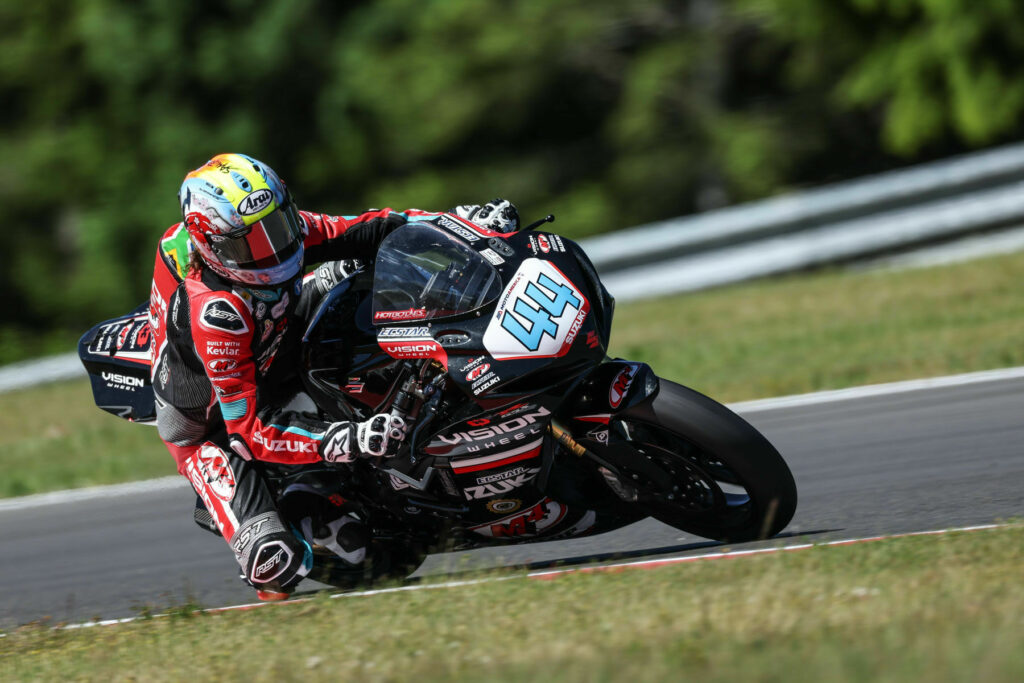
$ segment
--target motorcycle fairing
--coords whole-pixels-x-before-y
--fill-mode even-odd
[[[103,410],[133,422],[152,424],[156,420],[155,400],[150,378],[150,351],[152,336],[148,315],[148,301],[128,314],[102,322],[89,330],[79,340],[78,353],[90,379],[95,404]]]

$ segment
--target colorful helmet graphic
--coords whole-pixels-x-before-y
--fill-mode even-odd
[[[188,233],[203,261],[219,275],[236,282],[257,286],[277,285],[287,281],[299,273],[302,267],[305,226],[285,185],[271,168],[243,154],[219,154],[186,176],[178,195]]]

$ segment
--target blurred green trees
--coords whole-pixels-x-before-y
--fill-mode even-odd
[[[0,362],[31,351],[15,341],[53,328],[79,329],[128,309],[147,297],[155,239],[178,215],[176,192],[183,174],[219,151],[245,151],[273,165],[291,185],[303,208],[349,214],[374,206],[442,208],[501,195],[516,200],[527,220],[554,211],[559,230],[575,236],[624,227],[935,157],[1018,137],[1024,100],[1024,5],[1009,0],[593,0],[381,0],[340,3],[323,0],[224,0],[216,4],[150,0],[0,0],[0,221],[4,235],[0,259]]]

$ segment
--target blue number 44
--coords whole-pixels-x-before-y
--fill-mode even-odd
[[[562,316],[567,305],[579,308],[581,303],[570,287],[559,284],[546,275],[541,273],[536,284],[532,282],[527,285],[523,298],[517,298],[513,307],[514,312],[527,320],[530,324],[529,330],[517,319],[508,313],[503,316],[501,325],[530,351],[536,351],[544,335],[555,337],[558,329],[556,319]],[[549,291],[554,296],[548,297],[537,284]],[[531,300],[536,307],[530,304]]]

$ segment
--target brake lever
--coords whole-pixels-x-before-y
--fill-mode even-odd
[[[524,232],[529,231],[538,227],[546,223],[555,221],[555,217],[552,213],[543,218],[536,221],[525,227],[520,229],[520,232]]]

